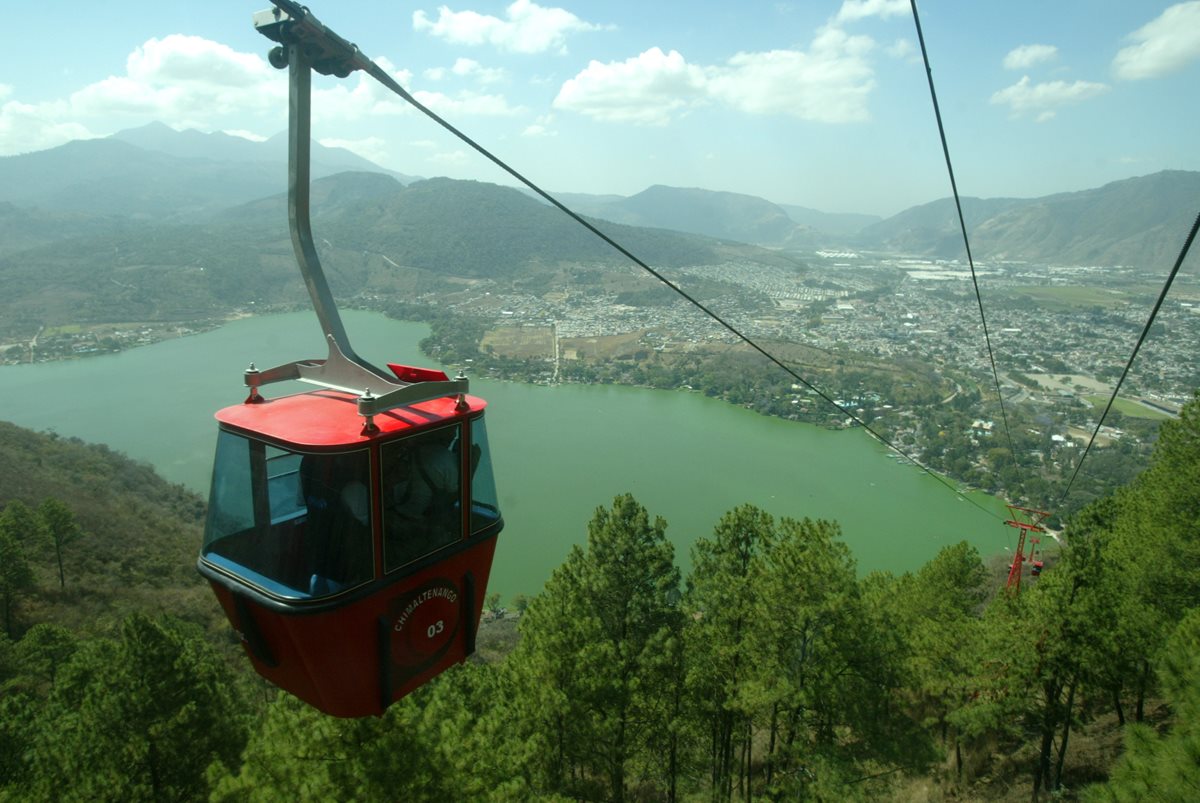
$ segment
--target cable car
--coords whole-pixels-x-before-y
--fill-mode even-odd
[[[311,68],[341,74],[348,62],[321,51],[327,32],[323,27],[308,30],[277,10],[255,15],[259,30],[284,45],[271,53],[271,64],[290,68],[289,163],[289,223],[298,262],[326,337],[329,356],[259,371],[251,364],[243,379],[250,392],[243,403],[217,411],[218,433],[207,520],[197,569],[209,582],[259,675],[328,714],[349,718],[380,714],[388,705],[472,653],[497,537],[502,527],[484,422],[485,400],[470,395],[466,377],[449,378],[444,372],[389,363],[387,372],[363,360],[352,349],[318,259],[308,221]],[[318,389],[268,399],[260,393],[261,386],[287,380],[305,381]],[[340,39],[332,41],[336,56],[348,53]]]
[[[488,453],[483,400],[468,395],[441,397],[375,414],[371,428],[364,427],[353,393],[319,390],[267,400],[254,393],[248,402],[218,411],[219,430],[208,516],[199,564],[261,676],[327,713],[346,717],[378,714],[389,704],[472,652],[496,540],[502,525]],[[413,370],[395,366],[398,375]]]
[[[1040,539],[1036,538],[1031,538],[1031,546],[1029,560],[1031,567],[1031,578],[1039,578],[1044,566],[1044,562],[1037,554],[1038,547],[1040,544]]]

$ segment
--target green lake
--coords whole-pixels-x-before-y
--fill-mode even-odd
[[[862,571],[915,569],[944,546],[965,539],[987,554],[1003,551],[1009,540],[1001,501],[978,493],[973,498],[991,514],[961,499],[933,478],[893,456],[861,430],[832,431],[764,416],[693,393],[606,386],[539,386],[474,379],[471,392],[488,400],[488,427],[505,529],[501,535],[490,588],[505,596],[537,592],[574,543],[583,543],[592,511],[629,491],[653,514],[665,518],[681,569],[688,570],[691,543],[710,532],[723,513],[742,503],[753,503],[776,516],[837,519]],[[311,312],[240,319],[208,333],[166,341],[116,354],[71,361],[0,368],[0,417],[22,426],[102,443],[155,466],[165,477],[206,495],[216,431],[213,411],[243,400],[242,371],[253,360],[260,369],[296,359],[326,356],[320,328]],[[428,330],[424,325],[394,321],[378,314],[350,311],[343,314],[356,350],[374,363],[395,362],[429,366],[416,345]]]

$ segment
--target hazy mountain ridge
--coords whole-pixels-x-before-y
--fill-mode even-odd
[[[801,206],[786,204],[778,204],[792,220],[801,225],[820,230],[832,235],[844,237],[855,234],[867,227],[882,220],[881,216],[856,213],[830,213]]]
[[[973,254],[979,260],[998,259],[1086,265],[1129,265],[1148,269],[1169,268],[1176,257],[1196,212],[1195,201],[1200,197],[1200,171],[1163,171],[1155,174],[1117,181],[1098,188],[1031,199],[993,199],[963,198],[963,209]],[[860,248],[943,258],[965,258],[962,237],[952,198],[912,208],[863,230],[855,241]]]
[[[769,247],[806,247],[820,244],[830,236],[809,225],[797,224],[781,206],[756,196],[695,188],[679,188],[660,185],[654,185],[630,197],[571,195],[573,210],[593,217],[628,225],[668,229]]]
[[[287,181],[286,133],[259,143],[218,132],[206,134],[193,130],[178,132],[158,122],[143,127],[122,131],[106,138],[74,141],[47,150],[0,158],[0,201],[57,212],[117,215],[148,220],[195,222],[223,209],[276,193]],[[327,147],[312,143],[312,176],[317,178],[349,170],[380,172],[406,182],[413,178],[389,171],[344,149]]]
[[[957,256],[962,248],[962,237],[953,198],[943,198],[932,202],[913,207],[865,228],[854,239],[859,246],[899,253]],[[1030,202],[1012,198],[990,199],[966,197],[962,199],[963,213],[969,232],[974,231],[982,223],[1013,206]]]
[[[222,314],[251,302],[271,304],[303,303],[306,297],[296,266],[287,225],[285,193],[279,193],[218,214],[203,224],[169,224],[115,217],[107,226],[0,256],[0,278],[7,291],[0,299],[0,316],[21,331],[44,324],[131,321],[184,321]],[[385,174],[342,173],[312,182],[313,231],[333,292],[344,296],[366,292],[388,295],[450,290],[440,285],[452,279],[532,280],[540,274],[554,274],[565,266],[628,264],[627,259],[555,209],[535,201],[515,189],[478,182],[432,179],[405,186]],[[732,260],[757,260],[802,269],[804,264],[794,257],[743,245],[728,245],[701,236],[656,229],[643,229],[598,221],[598,226],[649,263],[658,266],[717,264]]]
[[[284,131],[260,142],[221,132],[204,133],[193,129],[178,131],[158,122],[114,133],[110,138],[130,143],[142,148],[184,158],[205,158],[217,161],[264,162],[287,166],[288,133]],[[347,171],[373,172],[387,175],[405,184],[421,179],[416,176],[411,176],[387,169],[347,149],[326,146],[315,140],[311,144],[312,171],[315,178]]]
[[[81,237],[96,237],[109,252],[120,247],[111,231],[139,221],[214,225],[217,238],[230,239],[222,230],[256,220],[266,227],[252,238],[244,231],[232,237],[244,250],[273,237],[280,220],[286,176],[285,135],[257,143],[222,133],[205,134],[152,124],[99,139],[73,142],[45,151],[0,158],[0,217],[0,256]],[[321,236],[354,249],[387,253],[391,260],[422,269],[471,276],[502,275],[524,262],[605,261],[615,252],[582,230],[540,200],[511,188],[445,179],[422,181],[388,171],[354,154],[313,144],[313,219],[328,215]],[[568,207],[590,217],[646,260],[666,265],[712,262],[716,243],[699,244],[694,235],[785,250],[846,247],[942,258],[962,258],[965,251],[951,198],[907,209],[886,220],[851,214],[832,215],[737,193],[655,185],[631,197],[559,193]],[[1115,182],[1099,188],[1032,199],[962,199],[974,255],[979,259],[1026,260],[1047,263],[1157,266],[1172,261],[1186,231],[1200,187],[1200,172],[1169,171]],[[356,177],[324,184],[319,179],[348,171]],[[204,263],[213,249],[203,247],[191,262]],[[400,192],[406,183],[421,187],[412,196]],[[125,250],[145,250],[141,244],[128,243]]]
[[[1168,171],[1117,181],[1098,188],[1031,199],[964,197],[961,202],[975,258],[1092,265],[1130,265],[1148,268],[1172,264],[1195,211],[1195,199],[1200,196],[1200,172]],[[625,224],[692,232],[722,239],[790,250],[842,247],[947,259],[965,258],[961,229],[952,197],[909,208],[887,219],[864,215],[823,213],[803,207],[779,205],[754,196],[657,185],[630,197],[565,194],[558,196],[577,212]]]
[[[655,185],[612,206],[627,212],[631,223],[707,234],[727,239],[743,239],[748,232],[752,235],[751,242],[763,243],[780,241],[788,237],[795,225],[785,212],[776,205],[757,197],[729,192],[718,192],[695,188],[674,188],[661,185]]]
[[[480,182],[431,179],[414,183],[380,204],[352,205],[320,215],[321,224],[365,249],[387,253],[409,265],[426,269],[449,269],[460,275],[485,276],[509,275],[533,263],[551,265],[563,262],[602,263],[625,260],[616,251],[557,210],[536,202],[516,190]],[[631,226],[604,224],[602,229],[646,261],[656,265],[708,264],[721,260],[711,245],[702,238],[674,231],[657,231]]]
[[[538,202],[518,190],[489,183],[441,178],[422,180],[405,186],[385,176],[362,173],[343,173],[315,181],[312,186],[313,229],[320,242],[332,248],[384,254],[400,265],[458,276],[490,277],[509,276],[531,265],[553,265],[565,262],[607,263],[626,259],[558,210]],[[680,232],[648,229],[596,221],[598,226],[647,261],[659,265],[711,264],[722,259],[707,238]],[[238,226],[286,227],[286,194],[277,194],[225,212],[217,220],[236,222]]]

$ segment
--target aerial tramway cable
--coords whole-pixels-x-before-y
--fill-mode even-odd
[[[932,72],[917,8],[916,0],[909,0],[925,66],[929,88],[963,239],[979,309],[984,335],[1003,421],[1014,465],[1020,468],[1010,429],[976,272],[963,213],[935,88]],[[1200,226],[1200,214],[1192,226],[1174,266],[1166,280],[1158,298],[1119,379],[1059,501],[1059,507],[1064,504],[1084,462],[1090,451],[1129,371],[1188,252]]]
[[[347,65],[364,71],[447,131],[620,253],[701,311],[743,342],[860,426],[885,446],[931,476],[958,496],[997,519],[1001,517],[958,489],[946,479],[897,446],[848,409],[737,328],[570,208],[419,101],[354,45],[339,37],[317,20],[306,8],[291,0],[270,0],[274,5],[292,19],[293,23],[306,26],[329,47],[338,51],[337,57],[329,59],[342,69]],[[321,72],[321,64],[315,64],[314,68]]]
[[[1155,304],[1137,341],[1117,383],[1114,387],[1112,393],[1084,451],[1077,463],[1060,501],[1060,506],[1066,499],[1082,466],[1092,447],[1108,414],[1116,399],[1119,391],[1128,374],[1173,283],[1187,255],[1200,227],[1200,213],[1198,213],[1171,271],[1166,279]]]
[[[1007,413],[1002,392],[977,275],[975,268],[960,197],[957,186],[946,135],[938,101],[929,59],[915,0],[909,0],[919,41],[927,77],[929,89],[959,222],[978,306],[984,336],[1007,440],[1009,444],[1010,453],[1014,466],[1020,469],[1017,453],[1009,425]]]

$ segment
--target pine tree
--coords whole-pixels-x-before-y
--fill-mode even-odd
[[[836,524],[825,521],[782,519],[771,542],[762,584],[763,610],[771,640],[758,650],[757,673],[772,705],[770,740],[776,751],[767,756],[773,794],[795,797],[847,796],[855,793],[852,781],[890,767],[923,768],[933,757],[929,738],[894,704],[903,682],[902,654],[865,602],[853,559]]]
[[[659,517],[652,522],[646,510],[629,494],[617,497],[610,509],[598,508],[588,526],[587,552],[575,548],[522,618],[522,644],[512,658],[520,674],[519,687],[529,695],[523,702],[527,732],[541,733],[545,750],[534,785],[551,792],[625,800],[631,771],[643,767],[645,776],[668,776],[661,765],[670,761],[653,738],[662,732],[663,700],[672,696],[674,647],[680,628],[678,601],[679,573],[673,562],[673,547],[666,537],[666,523]]]
[[[15,626],[16,606],[21,595],[34,586],[34,575],[27,558],[27,547],[37,534],[37,522],[28,507],[19,500],[12,500],[0,514],[0,606],[3,610],[5,632],[11,638],[15,638]]]
[[[925,726],[934,730],[945,750],[953,752],[956,774],[961,778],[963,771],[963,746],[958,728],[951,723],[952,714],[968,703],[974,690],[971,681],[971,646],[977,641],[986,572],[977,550],[964,541],[944,548],[914,574],[906,574],[892,583],[875,600],[878,607],[896,615],[889,626],[902,637],[905,656],[904,672],[911,695],[910,705],[915,718]]]
[[[206,768],[214,761],[233,762],[245,739],[227,665],[198,631],[168,619],[153,620],[136,614],[122,622],[117,639],[95,639],[81,645],[58,671],[51,692],[37,718],[30,755],[31,788],[36,799],[148,801],[191,799],[207,796]]]
[[[1088,788],[1083,798],[1090,801],[1137,801],[1150,800],[1182,803],[1195,800],[1200,792],[1200,656],[1200,608],[1195,608],[1184,618],[1168,642],[1159,662],[1158,671],[1163,690],[1174,711],[1174,725],[1162,736],[1146,725],[1132,725],[1126,733],[1126,753],[1114,769],[1109,783]]]
[[[577,546],[573,546],[563,564],[554,571],[541,592],[532,599],[520,623],[521,640],[507,662],[515,677],[513,707],[517,741],[528,745],[528,780],[531,787],[543,793],[579,794],[585,782],[584,765],[589,747],[585,724],[588,716],[577,690],[579,659],[590,638],[581,580],[586,554]]]
[[[744,787],[747,782],[744,762],[740,759],[752,734],[751,712],[745,709],[745,694],[757,657],[755,650],[762,639],[755,639],[755,631],[765,626],[760,596],[756,587],[763,573],[763,555],[773,537],[773,518],[757,508],[745,504],[725,514],[715,528],[711,538],[699,538],[693,548],[693,568],[688,580],[683,609],[688,613],[684,634],[687,659],[687,692],[698,727],[708,745],[709,782],[714,800],[731,800],[735,782]]]
[[[48,535],[54,546],[61,589],[65,589],[65,577],[63,551],[66,546],[79,538],[82,534],[73,511],[58,499],[48,498],[39,506],[37,511],[42,523],[44,532]]]
[[[647,756],[647,736],[657,717],[652,715],[661,696],[669,662],[668,645],[680,628],[677,600],[680,575],[673,561],[673,545],[666,539],[666,522],[660,517],[651,522],[647,511],[628,494],[615,498],[612,509],[598,508],[588,527],[588,561],[582,584],[594,627],[593,638],[584,653],[593,682],[584,697],[591,710],[599,752],[603,756],[611,801],[624,800],[627,766],[636,754]]]

